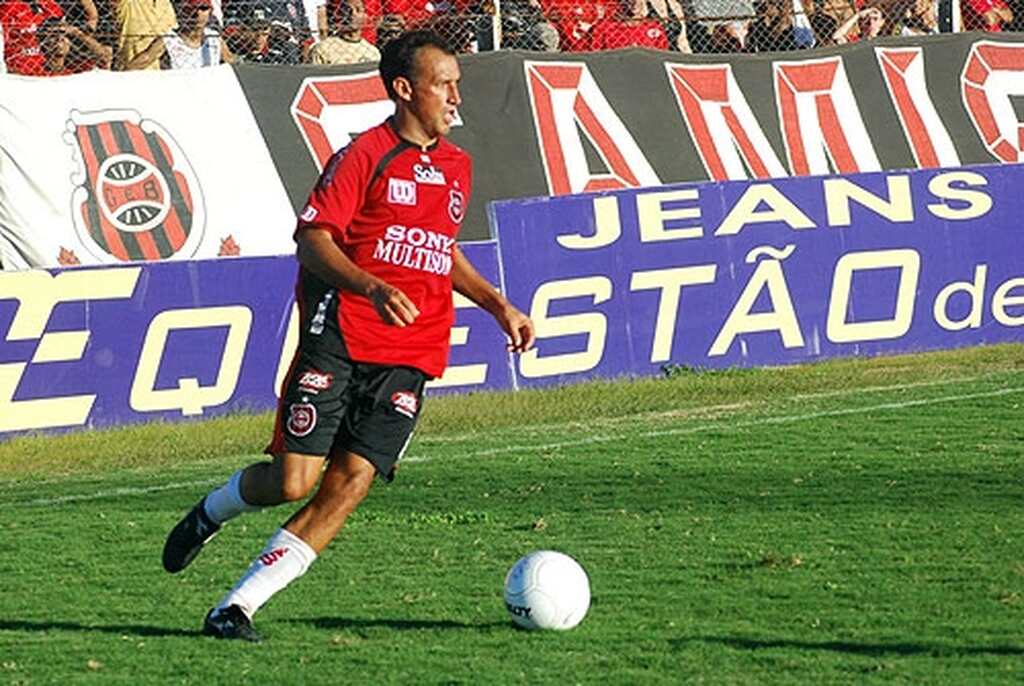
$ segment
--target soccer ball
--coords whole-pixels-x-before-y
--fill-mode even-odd
[[[579,624],[587,613],[590,603],[590,588],[587,574],[577,561],[563,553],[547,550],[532,552],[521,558],[511,567],[506,576],[504,586],[504,598],[507,609],[514,623],[526,629],[544,629],[567,630]]]

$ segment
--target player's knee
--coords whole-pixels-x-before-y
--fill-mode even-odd
[[[365,497],[368,493],[374,477],[374,473],[371,469],[369,472],[361,472],[349,474],[343,481],[332,482],[329,487],[329,492],[324,494],[330,509],[348,512],[354,509]]]
[[[285,473],[282,478],[280,487],[282,502],[291,502],[303,499],[312,491],[316,483],[316,476],[311,476],[303,473],[295,474],[291,474]]]
[[[360,473],[354,476],[350,481],[350,497],[358,502],[362,500],[368,493],[372,485],[375,475],[375,471],[371,469]]]

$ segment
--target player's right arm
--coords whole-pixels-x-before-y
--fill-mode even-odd
[[[348,240],[351,223],[366,195],[366,188],[372,177],[375,160],[364,147],[355,142],[334,154],[325,167],[299,219],[294,238],[297,243],[297,257],[302,267],[333,287],[360,295],[370,300],[381,319],[387,324],[402,327],[412,323],[419,314],[418,309],[403,292],[358,266],[341,248]]]
[[[298,260],[302,266],[327,283],[336,288],[359,294],[369,299],[384,322],[390,325],[402,327],[413,323],[419,314],[418,309],[400,289],[394,287],[357,266],[336,244],[329,229],[314,224],[303,227],[296,236]]]

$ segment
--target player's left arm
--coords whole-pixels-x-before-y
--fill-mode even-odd
[[[515,352],[524,352],[530,349],[535,341],[535,330],[531,319],[512,304],[485,279],[478,272],[464,255],[457,244],[453,250],[452,284],[455,290],[491,314],[509,337],[509,350]]]

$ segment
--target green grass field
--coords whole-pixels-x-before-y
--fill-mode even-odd
[[[160,554],[166,532],[200,496],[259,453],[271,427],[269,415],[48,438],[23,438],[0,444],[0,683],[389,684],[567,684],[792,683],[1018,684],[1024,680],[1024,346],[1001,346],[956,352],[773,369],[708,373],[679,370],[669,378],[592,384],[542,392],[433,398],[396,483],[378,484],[342,534],[302,579],[271,601],[254,622],[268,640],[260,645],[216,641],[197,634],[204,613],[235,580],[292,508],[267,511],[234,520],[189,569],[174,577],[161,571]],[[531,633],[513,629],[500,600],[504,572],[521,554],[542,547],[574,555],[589,572],[594,596],[589,615],[577,629],[563,633]]]

